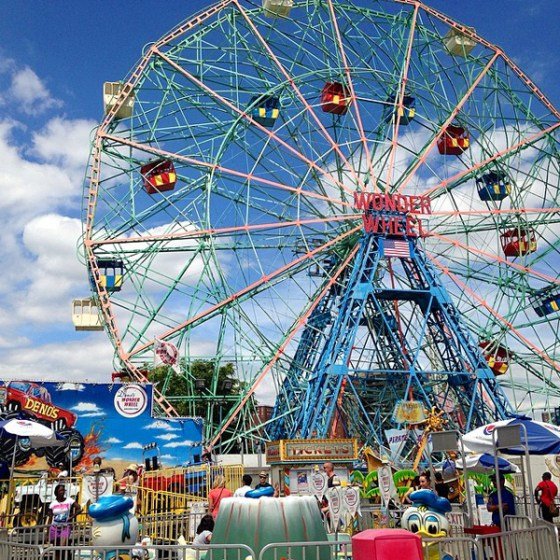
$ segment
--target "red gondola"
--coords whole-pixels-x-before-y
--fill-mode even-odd
[[[470,146],[470,136],[468,131],[464,127],[453,125],[449,125],[440,137],[437,142],[439,153],[443,155],[460,155]]]
[[[537,247],[536,236],[534,230],[522,228],[514,228],[501,234],[501,243],[504,254],[508,257],[516,257],[525,255],[536,251]]]
[[[143,178],[143,182],[145,190],[149,194],[173,190],[177,180],[177,178],[173,162],[169,160],[160,159],[146,164],[140,168],[140,172]]]
[[[490,368],[496,376],[504,375],[507,371],[509,367],[509,352],[505,347],[495,345],[489,341],[480,342],[479,346],[483,351],[484,356]]]
[[[347,111],[351,100],[350,97],[350,93],[347,87],[341,83],[337,82],[327,82],[322,89],[321,98],[321,106],[323,111],[339,115],[344,115]]]

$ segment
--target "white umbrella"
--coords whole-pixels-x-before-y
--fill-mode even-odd
[[[0,428],[13,435],[20,438],[27,438],[31,441],[31,446],[36,448],[47,447],[63,446],[66,441],[58,439],[54,430],[42,424],[30,420],[13,418],[0,423]]]
[[[480,454],[467,455],[462,459],[457,459],[456,464],[457,468],[462,470],[466,467],[467,470],[480,473],[487,473],[495,470],[495,464],[493,455],[486,453],[478,453]],[[516,473],[520,472],[519,467],[502,457],[498,457],[498,468],[501,473]]]
[[[11,476],[13,476],[17,447],[19,438],[25,438],[30,439],[31,447],[35,448],[64,446],[66,442],[58,439],[55,431],[44,425],[30,420],[14,418],[0,422],[0,428],[8,433],[16,436],[12,460],[11,471]]]

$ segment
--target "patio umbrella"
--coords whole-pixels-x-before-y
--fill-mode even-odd
[[[0,429],[9,434],[14,435],[16,439],[13,454],[10,472],[12,477],[14,470],[18,439],[25,438],[29,439],[32,448],[53,447],[64,446],[66,442],[62,439],[58,439],[55,431],[44,425],[30,420],[14,418],[0,422]]]
[[[493,449],[493,445],[492,434],[495,429],[506,426],[513,426],[517,425],[525,427],[527,434],[527,441],[525,442],[525,432],[521,427],[521,439],[522,443],[526,444],[530,455],[541,455],[556,454],[560,453],[560,427],[551,424],[535,421],[524,417],[500,421],[485,425],[469,432],[462,437],[463,443],[470,451],[483,453],[486,452],[492,453]],[[507,454],[520,455],[524,453],[523,447],[500,448],[500,451]]]
[[[487,473],[495,470],[495,463],[494,456],[488,453],[478,453],[480,454],[466,455],[463,462],[463,459],[458,459],[456,463],[457,468],[462,470],[466,467],[467,470],[480,473]],[[503,473],[507,474],[520,472],[520,469],[514,464],[504,458],[500,457],[498,459],[498,470]]]

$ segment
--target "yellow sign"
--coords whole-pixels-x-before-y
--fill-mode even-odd
[[[419,401],[409,401],[399,400],[396,405],[393,414],[393,422],[400,424],[406,423],[409,424],[419,424],[425,422],[426,418],[423,403]]]
[[[358,459],[358,448],[357,439],[344,439],[339,439],[293,440],[281,440],[274,442],[267,443],[266,448],[266,460],[268,464],[281,463],[315,463],[325,461],[349,462]]]

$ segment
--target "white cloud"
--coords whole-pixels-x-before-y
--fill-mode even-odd
[[[15,335],[16,336],[10,336],[6,337],[0,334],[0,349],[5,348],[10,348],[16,345],[23,346],[27,345],[31,342],[29,338]],[[1,324],[1,319],[0,322]]]
[[[81,119],[71,120],[66,120],[60,117],[55,117],[49,121],[43,129],[33,134],[33,153],[46,162],[60,165],[64,168],[69,168],[84,171],[88,159],[91,133],[96,123],[90,120]]]
[[[131,442],[124,446],[123,445],[123,449],[142,449],[143,447],[140,443],[136,442]]]
[[[161,459],[166,460],[172,460],[177,459],[177,457],[169,454],[163,454],[162,456],[161,454]]]
[[[115,437],[111,437],[106,440],[105,439],[105,443],[110,444],[117,444],[122,443],[122,441]]]
[[[19,104],[19,109],[23,112],[30,115],[34,115],[42,113],[48,109],[60,107],[62,102],[54,98],[38,76],[30,67],[25,68],[15,71],[12,76],[12,81],[9,93],[15,102]]]
[[[172,425],[164,421],[160,420],[157,420],[149,424],[142,429],[157,429],[167,431],[178,431],[181,429],[180,428],[172,426]]]
[[[164,441],[168,441],[179,438],[180,436],[176,434],[165,434],[161,435],[157,435],[156,438]]]
[[[78,404],[72,407],[72,410],[79,412],[98,412],[102,410],[94,403],[83,402],[79,402]]]
[[[163,445],[164,448],[171,448],[186,447],[190,447],[195,445],[197,444],[193,441],[189,440],[184,440],[176,442],[171,442]]]
[[[58,392],[59,391],[78,391],[80,392],[85,390],[85,385],[78,383],[60,383],[57,387]]]
[[[112,370],[113,350],[106,338],[86,337],[82,339],[69,342],[63,338],[56,342],[45,344],[36,341],[31,344],[23,346],[16,346],[2,353],[2,358],[0,362],[0,379],[21,379],[40,378],[44,380],[59,382],[63,379],[78,379],[84,382],[107,382],[109,374]]]

